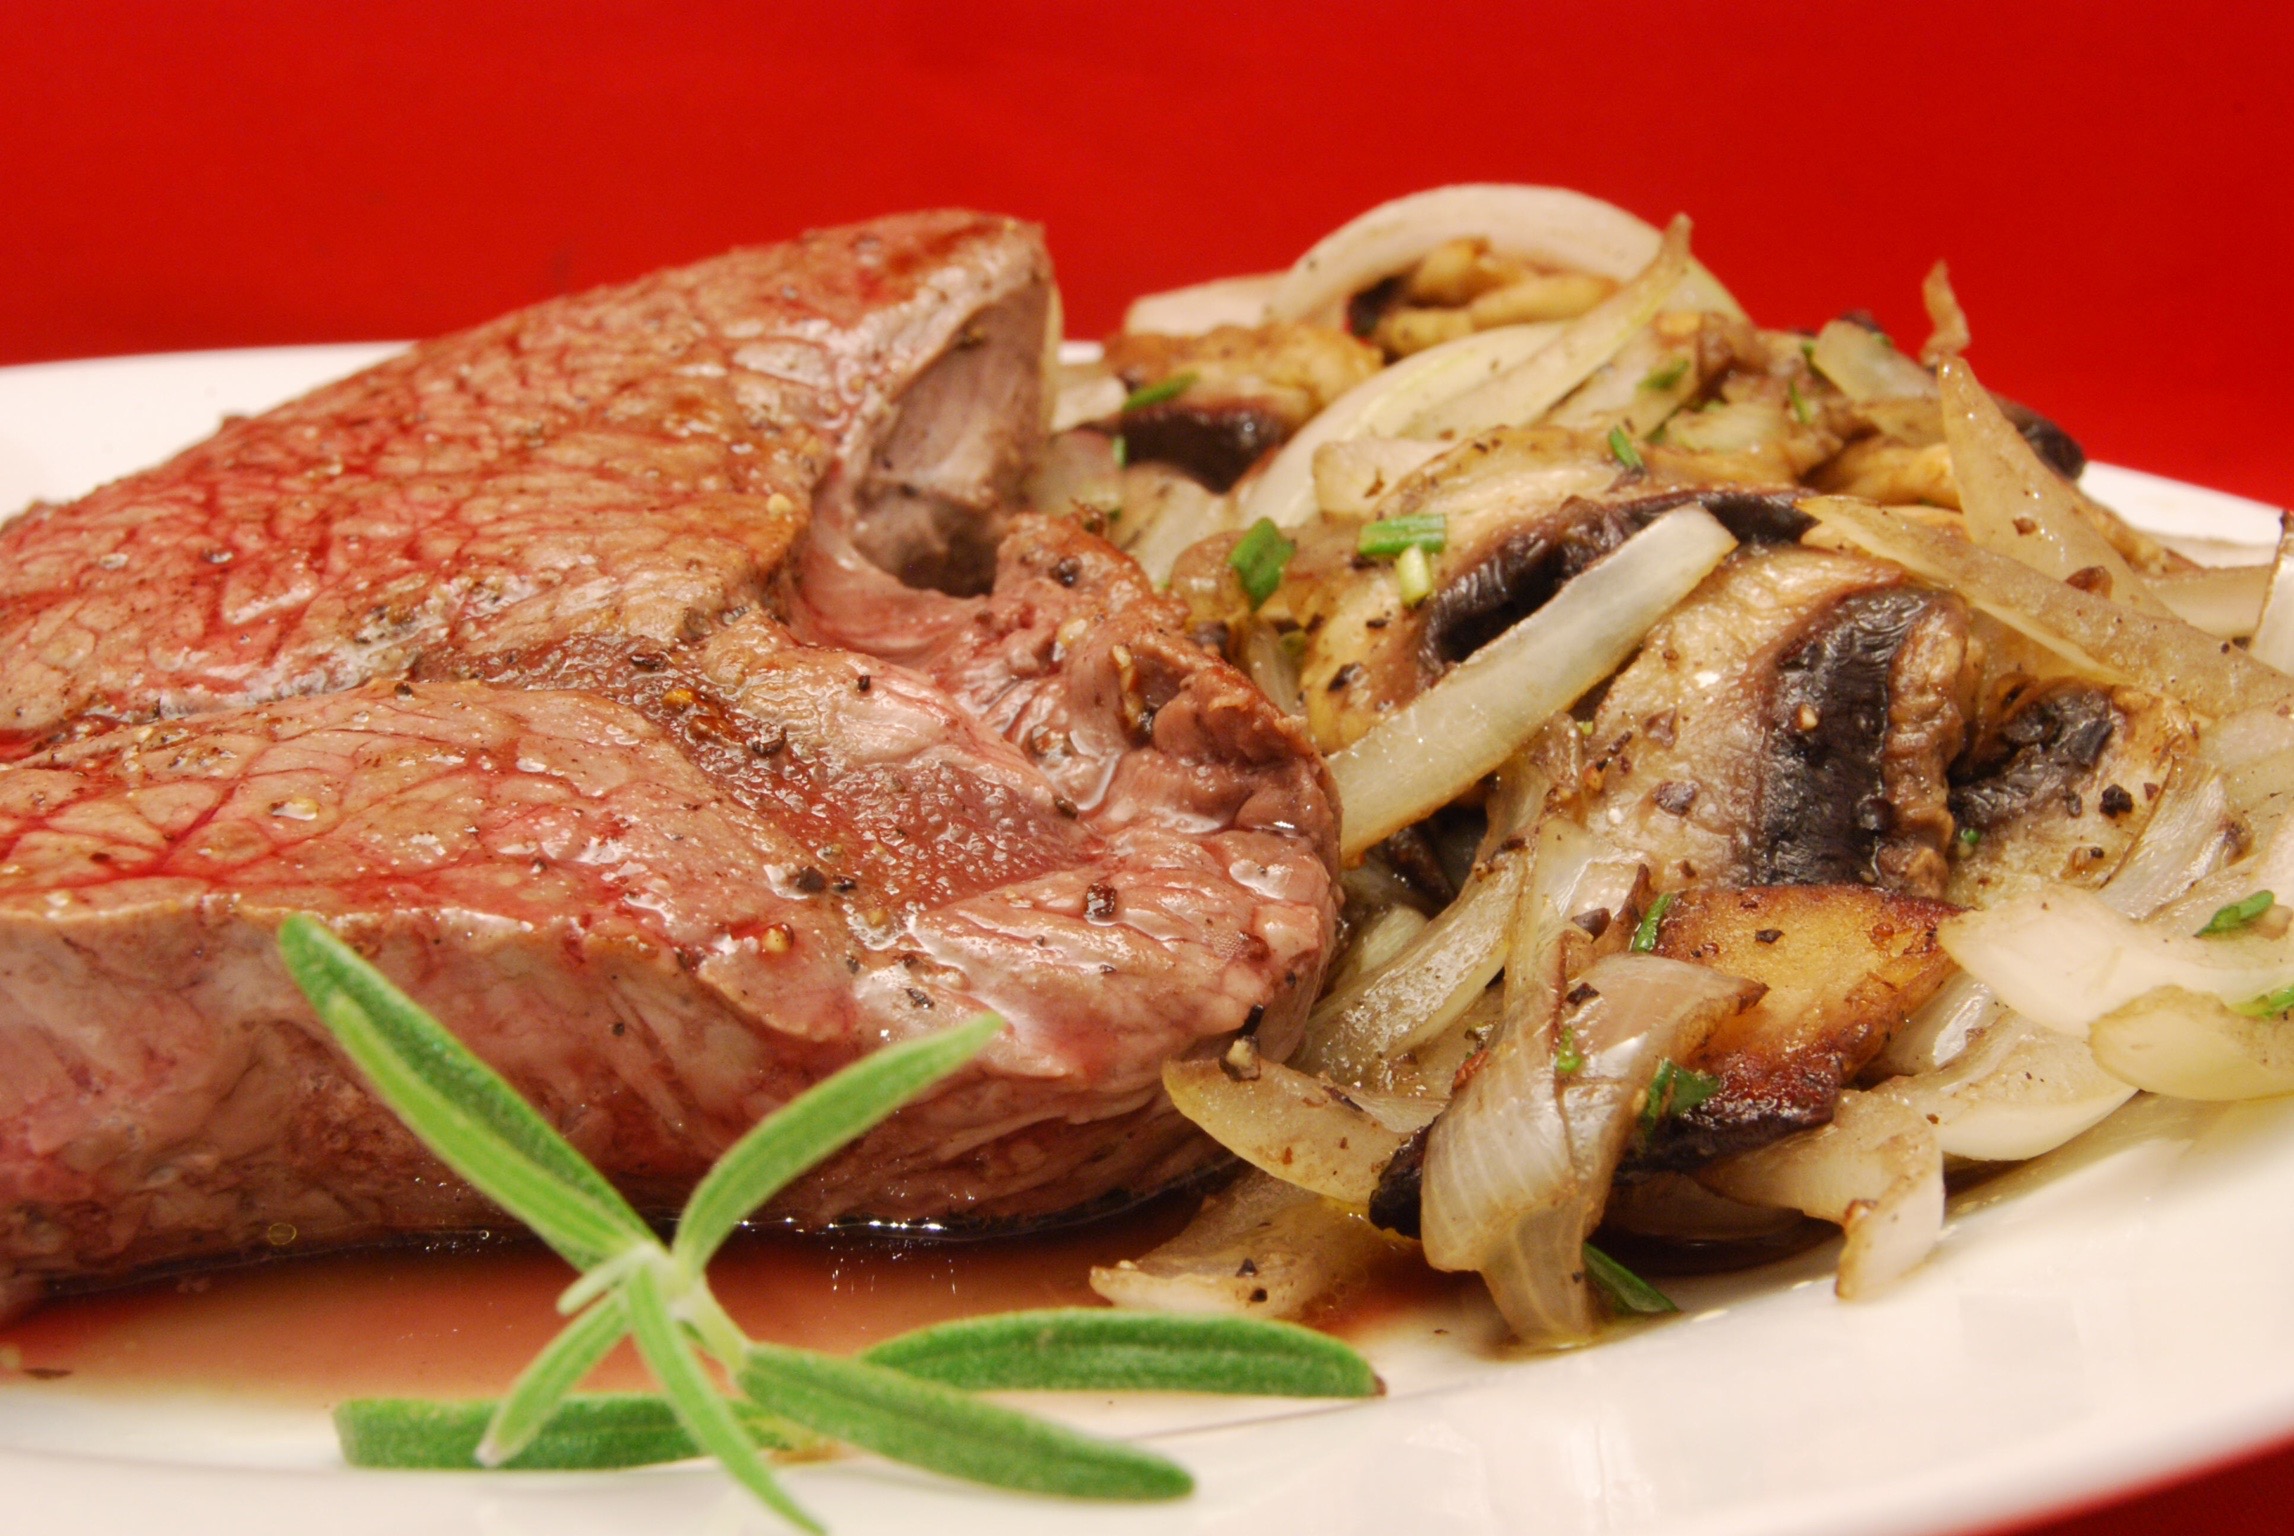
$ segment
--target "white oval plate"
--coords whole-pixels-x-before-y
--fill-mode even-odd
[[[838,1533],[933,1530],[940,1536],[1221,1533],[1549,1533],[1553,1536],[1918,1536],[1962,1530],[2091,1500],[2294,1432],[2294,1102],[2208,1108],[2140,1099],[2086,1138],[1956,1200],[1939,1252],[1885,1297],[1849,1306],[1831,1296],[1829,1248],[1747,1275],[1668,1284],[1686,1315],[1571,1355],[1508,1359],[1494,1349],[1487,1309],[1414,1317],[1366,1340],[1391,1392],[1372,1404],[1338,1407],[1240,1400],[1047,1398],[1036,1405],[1091,1427],[1150,1438],[1196,1471],[1194,1498],[1162,1506],[1091,1506],[975,1491],[860,1458],[790,1471],[792,1491]],[[698,1465],[616,1474],[385,1474],[342,1469],[323,1415],[210,1397],[112,1392],[0,1376],[0,1500],[9,1530],[238,1536],[425,1532],[425,1536],[726,1535],[777,1528],[715,1471]],[[0,508],[71,497],[205,435],[223,412],[257,410],[388,353],[389,346],[335,346],[131,358],[0,370]],[[2177,538],[2251,548],[2275,537],[2276,517],[2257,503],[2100,465],[2086,483],[2137,520]]]

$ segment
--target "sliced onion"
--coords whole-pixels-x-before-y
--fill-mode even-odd
[[[2086,1042],[2039,1026],[2009,1011],[1982,1029],[1957,1059],[1937,1070],[1886,1082],[1873,1092],[1904,1102],[1936,1127],[1939,1146],[1944,1155],[1987,1161],[2021,1161],[2050,1151],[2095,1125],[2131,1097],[2136,1088],[2103,1070]]]
[[[2249,652],[2255,659],[2282,672],[2294,672],[2294,515],[2281,513],[2281,536],[2265,599],[2254,630]]]
[[[2088,1038],[2096,1060],[2110,1072],[2143,1089],[2175,1097],[2211,1101],[2236,1100],[2294,1093],[2294,1034],[2283,1019],[2246,1017],[2230,1009],[2217,996],[2175,987],[2161,987],[2096,1020]]]
[[[1651,322],[1689,267],[1689,220],[1680,216],[1669,226],[1653,259],[1630,282],[1567,325],[1548,346],[1473,389],[1425,411],[1404,430],[1407,436],[1459,439],[1493,427],[1533,423],[1568,396]]]
[[[1937,393],[1936,379],[1917,363],[1897,350],[1883,335],[1855,322],[1836,319],[1826,324],[1819,333],[1809,355],[1812,365],[1854,402],[1934,398]]]
[[[2093,1021],[2158,988],[2175,987],[2209,993],[2228,1003],[2246,1002],[2294,983],[2294,943],[2237,933],[2203,939],[2132,921],[2090,891],[2058,887],[1950,918],[1938,928],[1938,939],[1956,962],[1989,986],[2012,1008],[2044,1026],[2083,1036]]]
[[[1424,350],[1387,367],[1333,401],[1279,450],[1274,458],[1242,490],[1244,523],[1264,517],[1285,528],[1311,519],[1316,509],[1314,464],[1317,453],[1324,445],[1360,437],[1394,437],[1429,409],[1473,388],[1545,347],[1563,328],[1558,325],[1524,325],[1490,329]]]
[[[1428,1134],[1420,1218],[1427,1261],[1440,1269],[1481,1271],[1508,1323],[1525,1343],[1556,1346],[1590,1338],[1600,1319],[1583,1274],[1582,1245],[1598,1223],[1612,1178],[1636,1124],[1640,1104],[1661,1064],[1691,1053],[1719,1022],[1759,994],[1757,986],[1700,966],[1636,953],[1597,959],[1581,976],[1584,1000],[1566,1016],[1583,1064],[1565,1076],[1556,1073],[1552,1032],[1507,1030]]]
[[[2273,582],[2273,565],[2233,565],[2172,572],[2146,577],[2153,592],[2179,619],[2221,639],[2244,639],[2255,633],[2262,608]],[[2289,629],[2294,631],[2294,609],[2289,612]]]
[[[1294,718],[1303,718],[1307,710],[1300,690],[1297,664],[1271,626],[1254,620],[1245,627],[1241,649],[1244,668],[1268,699],[1286,714]]]
[[[1366,923],[1344,953],[1327,984],[1326,992],[1335,993],[1386,967],[1430,924],[1427,916],[1412,907],[1400,904],[1386,908]]]
[[[1186,1313],[1225,1313],[1279,1318],[1294,1317],[1327,1293],[1362,1276],[1396,1245],[1363,1218],[1310,1192],[1253,1171],[1207,1200],[1194,1220],[1175,1237],[1138,1259],[1092,1269],[1089,1283],[1098,1294],[1119,1307]]]
[[[1208,537],[1237,528],[1234,502],[1228,497],[1215,495],[1194,481],[1174,472],[1157,497],[1154,510],[1144,530],[1126,533],[1124,546],[1158,588],[1168,585],[1175,564],[1188,548]],[[1134,515],[1128,473],[1125,516]]]
[[[1175,1107],[1219,1143],[1269,1175],[1357,1209],[1366,1207],[1384,1168],[1408,1137],[1433,1119],[1441,1103],[1351,1089],[1268,1061],[1252,1059],[1244,1076],[1215,1061],[1183,1060],[1166,1063],[1162,1079]]]
[[[1343,1083],[1368,1086],[1382,1082],[1385,1061],[1433,1038],[1469,1008],[1503,966],[1507,928],[1524,876],[1525,858],[1519,850],[1502,853],[1477,868],[1456,900],[1418,934],[1390,964],[1324,997],[1312,1011],[1302,1044],[1292,1057],[1298,1066]]]
[[[1841,1095],[1831,1124],[1708,1166],[1696,1176],[1716,1191],[1745,1203],[1794,1209],[1844,1227],[1845,1241],[1836,1279],[1836,1291],[1844,1300],[1869,1295],[1915,1267],[1933,1247],[1941,1232],[1944,1209],[1943,1157],[1935,1131],[1922,1114],[1897,1099],[1850,1090]]]
[[[2294,708],[2294,679],[2251,659],[2245,652],[2177,620],[2140,613],[2040,575],[2029,568],[1879,506],[1842,497],[1820,497],[1803,500],[1799,507],[1853,544],[1962,594],[1977,607],[2103,680],[2144,685],[2219,717],[2257,708]]]
[[[2109,599],[2164,619],[2174,616],[2079,509],[2073,489],[2038,457],[1964,361],[1956,357],[1945,359],[1938,373],[1944,431],[1968,537],[1980,547],[2016,560],[2060,582],[2080,572],[2098,572]]]
[[[1931,1072],[1957,1059],[1967,1048],[1969,1041],[2008,1011],[1989,987],[1962,971],[1949,977],[1928,1000],[1894,1031],[1873,1064],[1877,1070],[1890,1074],[1913,1075]]]
[[[1268,301],[1285,275],[1276,273],[1229,277],[1140,297],[1129,306],[1121,329],[1131,334],[1201,335],[1224,325],[1256,327],[1267,322]]]
[[[1317,506],[1326,515],[1361,518],[1370,516],[1380,500],[1396,485],[1432,460],[1449,451],[1453,445],[1396,437],[1364,437],[1324,443],[1313,454],[1312,471]]]
[[[1621,665],[1650,628],[1679,602],[1734,548],[1735,540],[1706,512],[1688,507],[1665,515],[1563,587],[1553,599],[1490,643],[1328,762],[1343,805],[1342,846],[1350,858],[1440,807],[1498,766],[1548,717],[1567,708]]]
[[[1950,283],[1946,263],[1940,260],[1930,270],[1922,284],[1923,302],[1930,318],[1931,334],[1921,349],[1920,361],[1932,367],[1965,351],[1972,338],[1967,318]]]
[[[2204,763],[2189,759],[2176,763],[2146,826],[2101,890],[2101,898],[2115,910],[2133,918],[2145,918],[2184,895],[2215,870],[2239,833],[2220,774]]]
[[[1374,207],[1319,241],[1284,274],[1267,307],[1275,320],[1336,319],[1352,295],[1410,267],[1436,247],[1454,239],[1486,238],[1493,250],[1545,266],[1623,279],[1644,268],[1655,254],[1661,235],[1654,227],[1615,206],[1568,189],[1508,184],[1464,184],[1426,190]],[[1741,318],[1745,311],[1709,273],[1697,266],[1681,285],[1675,302],[1685,308],[1715,310]]]

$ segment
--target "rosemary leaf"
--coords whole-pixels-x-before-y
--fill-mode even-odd
[[[1073,1308],[989,1315],[918,1329],[871,1347],[858,1358],[949,1386],[973,1390],[1182,1391],[1296,1397],[1360,1397],[1376,1395],[1382,1387],[1367,1361],[1345,1343],[1301,1326],[1251,1318],[1149,1313],[1097,1308]]]
[[[1679,1312],[1678,1306],[1662,1292],[1590,1243],[1585,1243],[1582,1249],[1587,1278],[1610,1311],[1618,1315],[1665,1315]]]
[[[1190,369],[1134,391],[1127,397],[1120,408],[1122,413],[1126,414],[1175,399],[1191,387],[1198,380],[1198,373]]]
[[[625,1287],[625,1305],[636,1346],[696,1447],[719,1460],[728,1472],[770,1509],[804,1530],[824,1536],[823,1527],[789,1497],[766,1466],[732,1404],[718,1393],[669,1311],[661,1291],[657,1268],[645,1265],[633,1272]],[[777,1401],[768,1409],[789,1416]]]
[[[680,1217],[672,1251],[690,1274],[699,1274],[734,1227],[803,1171],[882,1121],[915,1095],[965,1064],[1006,1027],[999,1015],[983,1013],[946,1031],[875,1051],[826,1078],[757,1124],[715,1163],[692,1194]]]
[[[498,1471],[605,1470],[692,1459],[701,1453],[666,1401],[653,1393],[578,1394],[562,1399],[549,1422],[518,1455],[501,1464]],[[419,1470],[486,1470],[476,1456],[485,1428],[499,1409],[494,1402],[364,1398],[338,1404],[333,1417],[346,1462],[356,1467]],[[766,1448],[784,1448],[766,1415],[743,1402],[732,1406],[752,1440]]]
[[[2239,932],[2252,924],[2269,911],[2274,904],[2274,892],[2260,889],[2237,902],[2223,906],[2214,912],[2205,925],[2196,932],[2198,937],[2213,937]]]
[[[815,1431],[902,1462],[983,1484],[1080,1498],[1146,1500],[1182,1497],[1193,1489],[1192,1478],[1182,1467],[1148,1450],[1091,1437],[870,1361],[839,1358],[777,1345],[752,1343],[737,1377],[741,1388],[770,1411]]]
[[[487,1422],[483,1439],[476,1445],[476,1456],[483,1466],[507,1465],[535,1441],[582,1378],[603,1359],[629,1330],[619,1295],[609,1295],[573,1320],[527,1365]]]
[[[481,1142],[489,1142],[566,1188],[617,1233],[577,1268],[652,1238],[651,1231],[615,1188],[496,1073],[315,917],[294,913],[283,923],[277,943],[291,975],[337,1038],[336,1014],[365,1042],[364,1054],[347,1039],[342,1041],[372,1078],[378,1078],[374,1057],[389,1056],[393,1075],[454,1112],[476,1135],[456,1137],[470,1156]],[[377,1080],[376,1087],[412,1130],[475,1184],[524,1221],[528,1213],[432,1141],[424,1121]],[[433,1124],[444,1130],[444,1118],[433,1115]],[[338,1004],[351,1004],[357,1019]]]
[[[1675,900],[1675,893],[1665,892],[1656,897],[1643,915],[1630,942],[1630,951],[1636,953],[1653,952],[1658,942],[1665,915]]]

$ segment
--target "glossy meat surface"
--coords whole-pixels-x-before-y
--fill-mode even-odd
[[[1245,1028],[1285,1051],[1321,978],[1334,920],[1335,815],[1318,757],[1242,676],[1200,649],[1127,559],[1070,523],[999,512],[1040,428],[1048,274],[1032,232],[997,219],[933,214],[832,232],[509,318],[332,388],[6,537],[60,570],[75,537],[89,574],[16,599],[0,643],[11,704],[43,714],[0,779],[0,1286],[93,1279],[274,1245],[327,1246],[499,1220],[420,1149],[342,1064],[278,966],[270,939],[287,911],[320,912],[500,1069],[641,1203],[665,1209],[748,1124],[868,1049],[995,1008],[1013,1024],[975,1065],[783,1194],[770,1213],[813,1225],[848,1218],[988,1224],[1036,1219],[1155,1189],[1210,1155],[1160,1091],[1162,1061]],[[369,421],[373,399],[453,395],[466,369],[520,377],[531,333],[570,326],[569,310],[593,324],[554,367],[558,384],[627,369],[612,399],[664,402],[602,468],[536,489],[533,449],[501,438],[463,460],[452,508],[372,563],[345,552],[367,507],[432,510],[430,420]],[[250,543],[242,565],[319,592],[254,638],[203,608],[226,580],[173,555],[213,518],[182,509],[200,496],[231,499],[247,531],[307,518],[308,538]],[[365,488],[310,494],[303,479],[242,479],[249,455],[372,431]],[[408,571],[434,599],[388,643],[362,643],[343,615]],[[551,535],[494,549],[461,537],[469,507],[518,503]],[[701,531],[702,545],[656,544],[655,583],[608,559],[617,538],[666,518]],[[29,633],[58,634],[110,603],[106,643],[41,653]],[[113,571],[102,562],[119,527],[160,555]],[[463,420],[463,439],[521,418],[499,399]],[[496,561],[539,573],[494,609]],[[602,511],[575,484],[630,491]]]

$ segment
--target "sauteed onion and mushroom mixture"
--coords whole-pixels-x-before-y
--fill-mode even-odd
[[[1808,333],[1759,327],[1691,255],[1687,219],[1659,232],[1610,205],[1557,189],[1471,185],[1402,198],[1342,227],[1286,271],[1142,299],[1097,361],[1065,368],[1053,442],[1032,499],[1102,527],[1189,608],[1194,625],[1312,733],[1343,801],[1347,947],[1301,1040],[1245,1038],[1220,1057],[1172,1062],[1165,1082],[1179,1108],[1250,1167],[1174,1241],[1094,1278],[1121,1305],[1298,1315],[1407,1243],[1439,1270],[1480,1273],[1516,1336],[1542,1346],[1589,1340],[1610,1316],[1667,1305],[1636,1273],[1755,1264],[1840,1229],[1839,1294],[1865,1296],[1915,1267],[1939,1238],[1949,1178],[2052,1150],[2143,1092],[2216,1100],[2294,1091],[2294,950],[2278,895],[2294,894],[2294,539],[2264,565],[2201,568],[2081,491],[2079,446],[2044,415],[1988,391],[1966,359],[1971,332],[1940,263],[1924,284],[1932,332],[1915,350],[1855,314]]]

